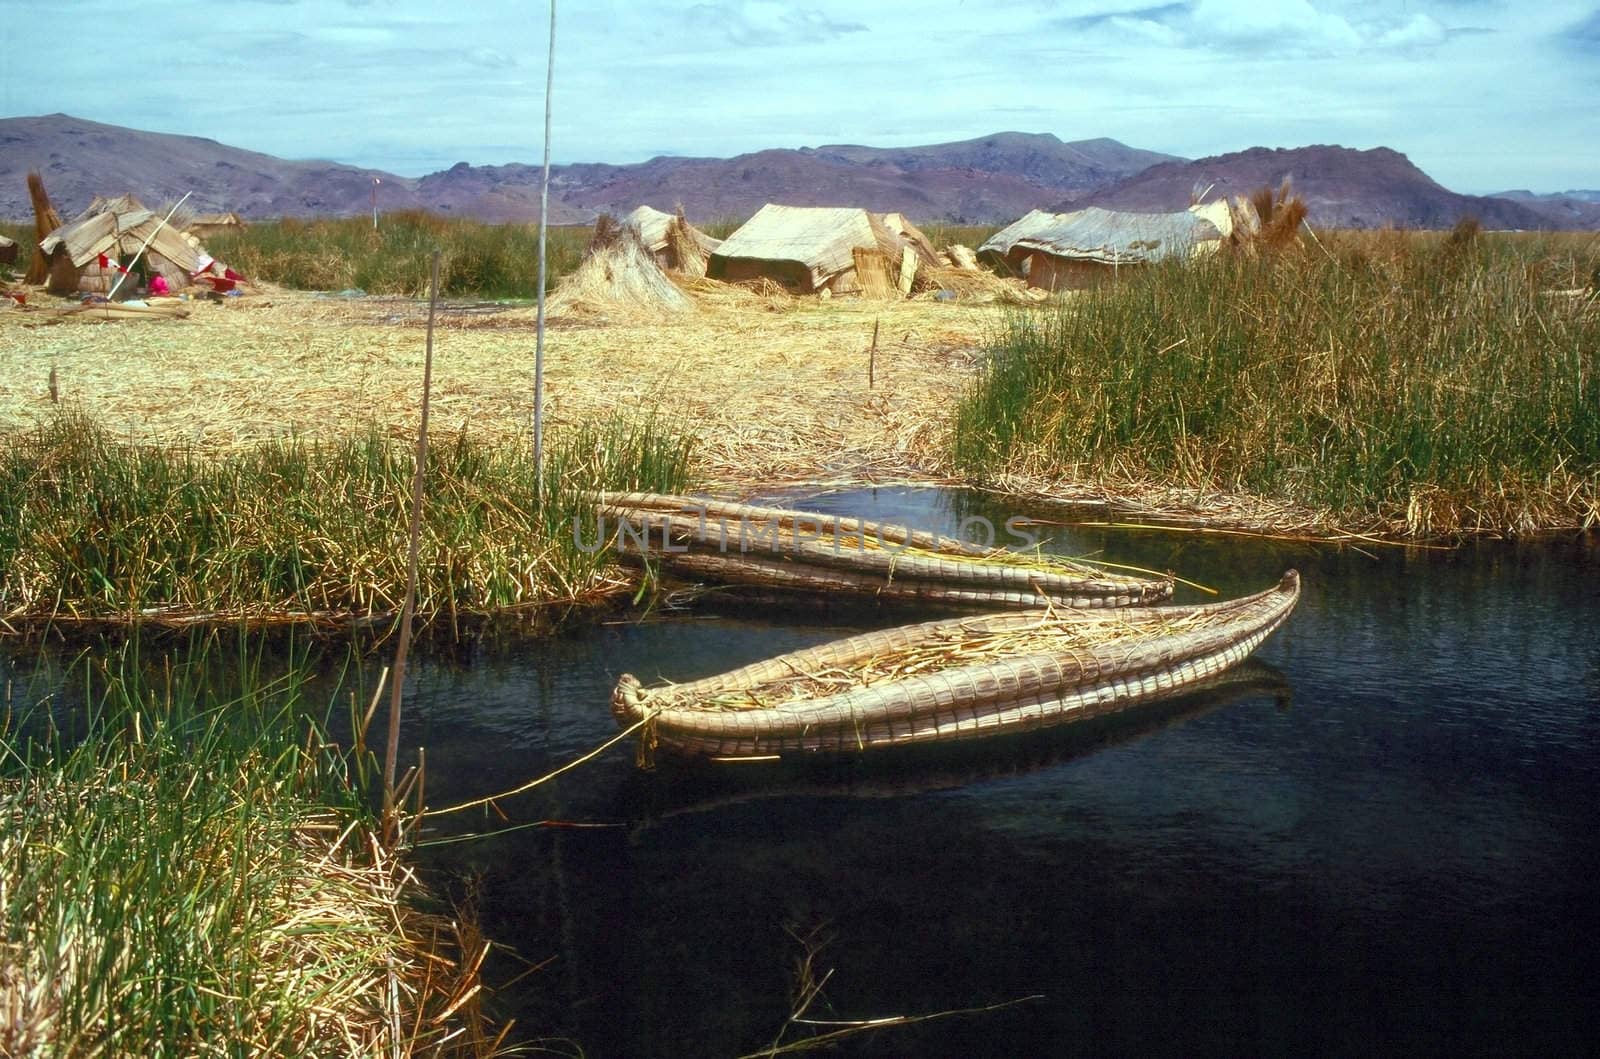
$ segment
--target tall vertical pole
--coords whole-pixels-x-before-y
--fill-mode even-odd
[[[542,388],[544,349],[547,253],[546,249],[547,237],[548,193],[550,178],[553,72],[555,49],[556,1],[549,0],[550,17],[544,123],[543,169],[540,204],[538,244],[536,347],[534,409],[534,453],[536,477],[536,503],[542,506],[544,495]]]
[[[376,198],[376,194],[380,179],[374,176],[372,183],[371,192],[372,218],[374,231],[378,231],[378,212]]]
[[[413,625],[420,544],[420,530],[426,474],[433,351],[434,322],[437,308],[441,252],[435,249],[431,256],[428,311],[420,417],[411,495],[406,586],[394,666],[383,771],[383,803],[382,828],[386,844],[392,844],[398,837],[395,797],[395,785],[404,681]]]

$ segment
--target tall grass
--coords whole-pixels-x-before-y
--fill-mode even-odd
[[[370,294],[423,296],[432,250],[441,250],[440,291],[444,297],[533,298],[537,296],[537,225],[528,224],[494,225],[471,220],[446,218],[418,211],[384,214],[376,231],[368,218],[285,220],[256,223],[241,232],[208,236],[207,250],[249,277],[299,289],[322,290],[362,289]],[[590,236],[588,227],[558,227],[549,229],[547,287],[576,267]]]
[[[389,614],[404,594],[412,452],[410,444],[375,435],[337,441],[276,440],[219,457],[157,446],[121,443],[86,419],[69,415],[28,434],[12,435],[0,452],[0,617],[14,624],[68,619],[126,621],[248,618],[266,622]],[[418,615],[488,615],[560,602],[591,600],[616,587],[607,575],[608,555],[587,550],[570,523],[588,509],[582,493],[599,487],[681,491],[687,478],[690,442],[649,420],[575,429],[550,448],[542,504],[528,444],[515,440],[489,442],[465,435],[430,446],[417,599]]]
[[[935,247],[941,251],[946,247],[953,244],[963,245],[975,250],[1001,229],[999,225],[961,225],[936,223],[925,226],[921,229]]]
[[[1014,316],[991,347],[989,366],[958,406],[954,460],[969,472],[1157,482],[1243,492],[1323,509],[1340,521],[1418,534],[1573,525],[1600,518],[1600,310],[1593,298],[1549,292],[1590,274],[1600,255],[1593,237],[1484,237],[1462,232],[1453,237],[1387,233],[1337,237],[1282,255],[1163,263],[1123,277],[1042,314]]]
[[[188,662],[151,673],[129,643],[103,661],[83,659],[65,684],[82,696],[81,706],[50,695],[35,715],[5,713],[0,733],[0,1014],[0,1055],[409,1054],[441,1043],[445,1010],[460,992],[450,966],[426,943],[434,926],[399,902],[404,874],[367,841],[373,820],[349,772],[349,757],[326,742],[315,711],[303,701],[298,674],[268,681],[246,645],[235,660],[240,691],[222,699],[207,687],[218,640],[192,649]]]

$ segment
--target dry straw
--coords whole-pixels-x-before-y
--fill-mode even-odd
[[[602,216],[585,257],[576,270],[563,280],[548,303],[547,312],[552,319],[601,318],[611,320],[624,320],[691,312],[695,304],[672,283],[632,228],[618,226],[611,218]]]

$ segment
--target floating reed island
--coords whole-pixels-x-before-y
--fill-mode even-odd
[[[1172,596],[1171,576],[1145,577],[1116,573],[1069,558],[980,546],[904,526],[780,508],[752,506],[668,495],[636,492],[595,494],[603,537],[609,522],[618,556],[689,580],[851,597],[882,602],[937,604],[949,606],[1099,608],[1157,603]]]
[[[1015,613],[942,620],[860,635],[782,655],[703,680],[645,688],[632,674],[621,676],[611,707],[620,725],[642,728],[641,763],[660,750],[693,757],[735,759],[813,753],[852,754],[886,747],[955,741],[1042,728],[1101,715],[1176,695],[1245,660],[1291,613],[1300,595],[1300,575],[1291,569],[1275,588],[1236,600],[1206,605],[1080,610],[1041,614]]]

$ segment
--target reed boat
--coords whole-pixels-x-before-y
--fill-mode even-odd
[[[1235,600],[1203,605],[1005,613],[941,620],[859,635],[764,660],[703,680],[645,688],[633,675],[623,674],[613,694],[612,710],[621,726],[642,726],[641,759],[658,750],[693,757],[744,759],[815,753],[851,754],[887,747],[970,739],[1047,727],[1098,716],[1178,695],[1243,661],[1289,617],[1300,595],[1300,575],[1291,569],[1273,589]]]
[[[647,559],[665,571],[690,580],[876,600],[960,606],[1025,608],[1048,607],[1087,608],[1145,605],[1171,598],[1172,578],[1135,576],[1062,557],[976,546],[963,541],[903,527],[824,514],[645,493],[601,493],[595,497],[603,535],[616,539],[618,555],[638,562]]]

